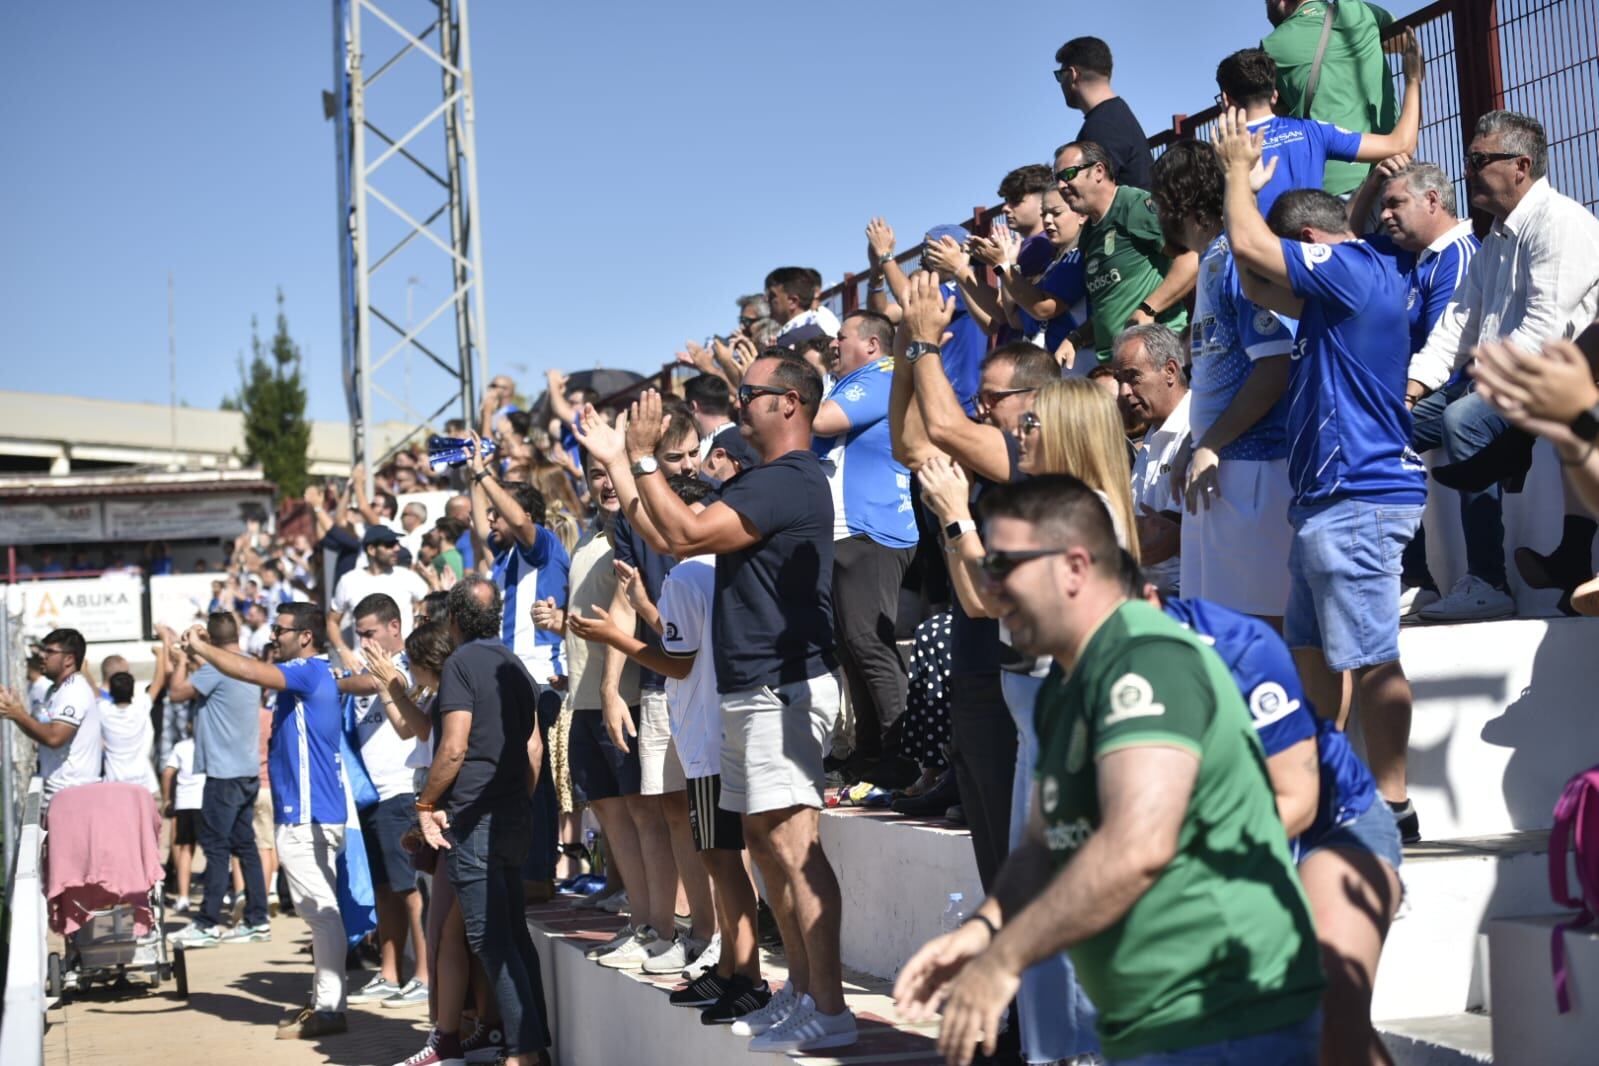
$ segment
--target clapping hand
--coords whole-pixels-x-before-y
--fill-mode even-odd
[[[595,617],[586,618],[580,610],[567,615],[567,626],[576,635],[584,640],[611,645],[623,639],[624,635],[605,609],[595,605],[591,609]]]
[[[946,235],[925,244],[924,259],[928,266],[942,274],[956,275],[969,266],[970,257],[963,247],[953,237]]]
[[[1419,82],[1423,79],[1425,70],[1425,61],[1418,38],[1413,29],[1406,29],[1401,38],[1403,76],[1406,80]]]
[[[626,597],[636,611],[647,612],[652,609],[653,605],[644,586],[637,568],[621,560],[613,560],[613,567]]]
[[[904,322],[910,341],[941,345],[946,330],[953,318],[955,309],[953,296],[945,297],[936,274],[928,271],[919,271],[908,280],[904,310]]]
[[[551,596],[541,600],[535,600],[531,608],[531,617],[536,627],[549,631],[559,633],[564,631],[566,622],[565,611],[557,605],[555,598]]]
[[[891,259],[894,253],[896,242],[894,231],[880,216],[870,220],[866,228],[869,260],[880,267],[884,260]]]
[[[1569,427],[1572,420],[1599,402],[1599,389],[1594,382],[1594,373],[1582,349],[1568,340],[1552,340],[1545,343],[1540,357],[1508,343],[1483,344],[1474,350],[1470,375],[1476,380],[1478,393],[1519,428],[1548,437],[1556,443],[1570,443],[1576,438]]]
[[[610,469],[625,461],[625,416],[619,418],[615,428],[609,425],[592,404],[585,404],[573,426],[574,435],[582,446]]]
[[[361,640],[361,656],[368,671],[382,684],[386,687],[390,686],[393,682],[403,680],[402,676],[389,655],[374,639],[366,638]],[[349,654],[347,661],[355,663],[351,668],[355,669],[361,664],[355,662],[354,654]]]
[[[970,519],[970,484],[963,469],[945,456],[935,456],[924,462],[916,475],[921,485],[923,502],[932,509],[944,524]]]
[[[1276,173],[1277,157],[1262,165],[1265,130],[1250,131],[1244,109],[1223,109],[1218,117],[1215,138],[1213,144],[1224,169],[1230,173],[1240,170],[1248,172],[1251,188],[1257,191]]]
[[[630,408],[630,415],[625,434],[626,452],[629,458],[637,460],[653,454],[664,433],[663,408],[660,392],[648,388]]]

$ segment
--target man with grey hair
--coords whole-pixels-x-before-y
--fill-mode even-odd
[[[1493,224],[1456,294],[1411,362],[1405,400],[1415,408],[1425,395],[1443,387],[1467,364],[1473,348],[1501,340],[1535,353],[1550,339],[1569,339],[1588,325],[1599,311],[1599,221],[1580,203],[1555,191],[1547,179],[1547,144],[1542,124],[1532,117],[1500,109],[1481,116],[1465,157],[1470,205],[1493,215]],[[1434,480],[1468,494],[1489,495],[1501,481],[1518,481],[1530,465],[1533,437],[1515,428],[1474,392],[1447,407],[1462,457],[1434,470]],[[1475,573],[1468,573],[1446,598],[1429,608],[1425,617],[1446,620],[1492,617],[1514,611],[1508,596]],[[1568,590],[1592,575],[1588,560],[1594,523],[1568,517],[1566,534],[1552,561],[1569,565],[1535,567],[1544,573],[1523,573],[1540,588],[1548,582]],[[1499,573],[1503,572],[1501,523],[1494,512],[1492,526],[1480,532],[1484,553],[1490,544],[1499,550]]]
[[[1135,505],[1138,539],[1145,576],[1166,595],[1175,596],[1179,594],[1182,500],[1174,491],[1171,474],[1178,455],[1188,448],[1190,395],[1180,338],[1167,327],[1153,323],[1128,327],[1113,342],[1112,365],[1118,389],[1118,403],[1125,421],[1141,422],[1148,427],[1132,466],[1132,492]]]
[[[739,312],[739,330],[748,336],[751,328],[759,320],[770,317],[770,307],[764,294],[757,293],[740,296],[737,301]]]
[[[1365,237],[1372,246],[1388,255],[1409,284],[1410,348],[1412,355],[1425,346],[1428,336],[1454,296],[1480,246],[1469,221],[1458,219],[1453,181],[1437,166],[1400,154],[1379,162],[1350,205],[1350,219],[1357,223],[1368,218],[1375,206],[1380,230]],[[1468,602],[1456,596],[1444,604],[1427,567],[1424,532],[1420,527],[1403,554],[1401,620],[1449,621],[1463,604],[1469,604],[1474,618],[1509,614],[1514,609],[1506,588],[1498,491],[1490,491],[1460,494],[1460,513],[1466,541],[1467,572],[1490,588]],[[1461,432],[1481,404],[1468,389],[1470,382],[1464,372],[1456,372],[1445,387],[1423,399],[1413,410],[1412,446],[1419,453],[1442,447],[1449,464],[1469,458],[1473,449]]]

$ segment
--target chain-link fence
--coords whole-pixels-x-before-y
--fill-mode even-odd
[[[4,869],[8,880],[14,868],[21,815],[28,784],[34,770],[36,757],[35,745],[11,722],[0,721],[0,809],[0,830],[3,834]],[[27,648],[20,605],[14,606],[0,589],[0,685],[9,689],[26,703],[28,699]]]

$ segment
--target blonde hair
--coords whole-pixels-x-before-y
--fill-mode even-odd
[[[558,501],[549,501],[547,505],[543,525],[553,533],[570,555],[581,536],[580,524],[567,507]]]
[[[1129,553],[1137,561],[1139,553],[1131,489],[1131,474],[1125,432],[1115,400],[1102,388],[1087,377],[1050,381],[1038,391],[1033,408],[1041,423],[1039,431],[1040,460],[1034,473],[1063,473],[1073,475],[1108,498],[1113,522],[1125,536]]]

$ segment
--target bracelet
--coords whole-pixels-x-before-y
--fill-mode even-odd
[[[963,926],[975,922],[980,922],[988,929],[991,942],[998,936],[998,929],[990,919],[980,913],[974,913],[963,920],[961,924]]]
[[[1577,457],[1569,460],[1563,455],[1558,456],[1560,464],[1565,467],[1573,467],[1583,465],[1588,460],[1595,450],[1595,442],[1589,442],[1583,452]]]
[[[424,802],[419,800],[415,802],[414,807],[418,812],[427,813],[435,812],[435,804]]]
[[[477,472],[472,478],[473,483],[479,482],[490,475],[487,470]]]

